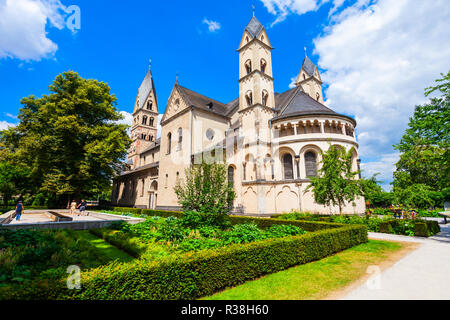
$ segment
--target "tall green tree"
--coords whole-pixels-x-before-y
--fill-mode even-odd
[[[325,152],[321,152],[322,156],[321,165],[317,177],[312,177],[311,182],[305,192],[311,189],[317,203],[329,206],[338,206],[340,214],[342,214],[342,209],[346,203],[354,202],[357,196],[361,196],[363,192],[360,182],[357,178],[359,171],[352,171],[352,156],[354,152],[354,147],[347,151],[343,148],[335,145],[330,145],[329,149]]]
[[[201,164],[192,166],[185,171],[186,175],[185,181],[179,180],[174,189],[178,199],[179,203],[185,211],[195,211],[204,215],[213,224],[222,224],[224,219],[229,213],[232,208],[235,197],[235,193],[232,186],[228,181],[227,172],[227,168],[224,164],[210,163],[203,163]]]
[[[28,172],[27,167],[16,165],[4,160],[0,161],[0,194],[3,199],[3,205],[7,206],[10,199],[15,195],[21,195],[27,191],[29,170]]]
[[[450,71],[446,75],[442,74],[442,78],[437,80],[437,85],[425,89],[425,96],[430,98],[429,102],[423,105],[416,106],[414,114],[410,119],[408,126],[399,144],[393,146],[398,150],[402,153],[401,154],[394,173],[394,192],[404,198],[404,191],[414,185],[422,185],[429,188],[420,187],[421,190],[429,189],[433,191],[443,192],[450,184],[450,75]]]
[[[360,181],[364,197],[371,207],[386,207],[390,206],[393,202],[393,193],[384,191],[380,185],[381,182],[377,178],[378,173],[367,179],[363,178]]]
[[[99,190],[107,190],[110,186],[112,177],[119,171],[130,142],[126,130],[128,126],[117,123],[122,117],[116,106],[116,97],[110,93],[110,87],[106,83],[80,77],[76,72],[69,71],[57,76],[49,87],[50,94],[37,99],[34,95],[21,99],[22,107],[18,116],[20,124],[3,132],[1,139],[10,152],[9,157],[15,161],[25,164],[30,168],[30,179],[40,192],[55,195],[60,199],[67,201],[74,197],[88,196]]]

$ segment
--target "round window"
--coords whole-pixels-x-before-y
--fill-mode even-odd
[[[214,130],[210,129],[209,129],[206,131],[206,135],[207,139],[212,140],[213,140],[214,136]]]

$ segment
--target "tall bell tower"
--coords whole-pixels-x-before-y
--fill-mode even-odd
[[[156,92],[151,71],[151,65],[150,65],[146,75],[139,88],[136,99],[133,114],[133,121],[131,129],[131,135],[132,143],[128,153],[128,159],[132,161],[132,169],[140,166],[139,159],[139,154],[149,146],[156,140],[157,134],[158,108]]]
[[[253,137],[255,141],[270,142],[269,124],[269,120],[273,117],[275,104],[273,81],[271,51],[273,50],[266,32],[262,25],[253,14],[253,16],[245,29],[238,49],[239,55],[239,107],[240,117],[243,133],[246,136]]]

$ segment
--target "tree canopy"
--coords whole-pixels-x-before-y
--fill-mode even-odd
[[[396,165],[396,170],[394,173],[394,191],[397,195],[401,195],[399,201],[408,201],[406,195],[408,190],[414,189],[414,185],[423,192],[439,192],[446,193],[450,182],[450,71],[446,75],[442,74],[442,79],[436,80],[437,85],[425,89],[425,96],[431,97],[428,103],[416,106],[414,114],[410,119],[408,126],[400,142],[394,147],[401,152],[400,159]],[[421,201],[415,202],[428,203],[432,203],[432,201]],[[434,198],[431,194],[429,198]]]
[[[29,169],[29,179],[36,188],[35,192],[42,192],[55,195],[58,199],[85,196],[110,188],[111,179],[120,170],[130,142],[125,125],[117,123],[122,117],[116,106],[116,97],[110,93],[110,87],[106,83],[80,77],[76,72],[69,71],[58,75],[49,87],[50,94],[38,98],[32,95],[21,100],[23,106],[19,112],[20,125],[1,132],[0,141],[7,150],[7,161],[17,164],[26,165]]]

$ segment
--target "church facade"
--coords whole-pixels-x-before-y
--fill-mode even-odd
[[[270,214],[288,212],[293,210],[323,213],[337,213],[339,208],[325,206],[315,203],[312,193],[306,189],[310,182],[310,178],[317,175],[322,151],[326,151],[332,143],[348,150],[353,147],[354,153],[352,158],[354,171],[359,168],[358,146],[355,134],[356,121],[351,117],[337,113],[324,105],[321,78],[318,68],[306,55],[300,69],[294,87],[282,93],[274,93],[271,52],[272,47],[265,29],[254,15],[245,29],[239,45],[239,97],[227,103],[220,102],[182,86],[177,81],[173,87],[161,120],[161,132],[158,136],[157,123],[159,108],[152,74],[150,68],[138,91],[134,108],[131,132],[132,144],[128,155],[130,168],[115,179],[113,184],[112,201],[113,205],[166,210],[175,210],[180,208],[173,188],[179,179],[184,180],[186,169],[197,163],[214,161],[227,164],[228,178],[236,192],[234,212],[241,214]],[[364,198],[359,198],[344,208],[343,213],[361,213],[365,211]]]

